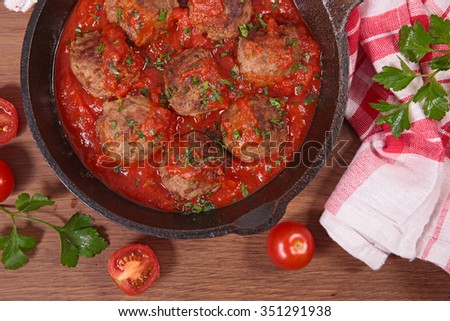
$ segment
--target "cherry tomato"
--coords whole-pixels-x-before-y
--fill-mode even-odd
[[[108,272],[123,292],[128,295],[136,295],[141,294],[148,290],[158,278],[160,274],[160,267],[156,256],[151,248],[142,244],[130,244],[121,248],[111,255],[108,262]]]
[[[293,270],[302,268],[309,264],[313,257],[315,249],[315,244],[313,236],[306,226],[297,222],[283,222],[275,226],[270,232],[269,232],[266,243],[268,254],[273,263],[283,269],[289,270]]]
[[[4,144],[8,142],[17,135],[18,123],[18,117],[17,112],[14,106],[9,102],[1,98],[0,99],[0,144]]]
[[[15,181],[14,176],[12,171],[8,165],[4,160],[0,160],[0,202],[1,202],[7,199],[14,189]]]

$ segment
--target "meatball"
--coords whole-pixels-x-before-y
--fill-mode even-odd
[[[239,37],[239,26],[246,24],[249,22],[253,13],[252,2],[251,0],[236,1],[237,0],[216,0],[209,6],[205,5],[203,1],[193,0],[189,0],[188,5],[190,13],[190,22],[201,31],[207,33],[209,38],[215,40],[219,40],[227,38]]]
[[[149,40],[160,32],[166,30],[172,13],[172,9],[179,6],[178,0],[105,0],[105,7],[107,18],[110,22],[118,24],[125,32],[130,39],[138,46],[146,44]]]
[[[225,105],[223,99],[222,91],[226,90],[224,86],[220,81],[221,77],[217,64],[208,51],[201,48],[195,48],[184,51],[180,54],[172,58],[171,62],[167,66],[164,72],[164,78],[166,91],[171,107],[179,114],[183,116],[195,116],[203,114],[216,109],[224,108]]]
[[[228,108],[222,115],[221,129],[223,134],[223,140],[226,147],[237,157],[246,162],[253,162],[277,154],[288,139],[288,132],[285,112],[283,108],[273,106],[268,98],[264,96],[252,96],[242,98]]]
[[[269,31],[259,29],[249,34],[247,38],[240,37],[238,47],[237,58],[240,65],[240,70],[247,79],[259,86],[263,86],[275,84],[282,77],[290,76],[296,66],[300,67],[299,62],[301,61],[302,53],[301,47],[298,35],[294,26],[288,26],[282,25],[280,26],[275,26],[274,30]]]
[[[190,200],[217,191],[221,186],[221,181],[224,174],[224,163],[225,155],[224,151],[220,146],[213,142],[204,134],[197,132],[192,132],[178,138],[171,144],[167,154],[168,156],[165,165],[159,169],[159,173],[162,183],[172,196],[177,199]]]
[[[128,96],[122,99],[103,103],[103,112],[97,121],[96,127],[102,146],[103,152],[113,158],[116,163],[127,163],[142,160],[155,150],[160,147],[163,140],[168,138],[173,117],[171,112],[166,109],[156,106],[150,103],[149,99],[142,96]]]
[[[99,98],[111,97],[113,95],[109,90],[105,89],[105,76],[102,71],[102,53],[97,49],[100,45],[102,34],[96,31],[96,32],[85,33],[71,43],[70,60],[70,66],[75,76],[85,89],[89,93],[93,96]]]

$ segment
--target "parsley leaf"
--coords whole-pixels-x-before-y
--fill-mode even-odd
[[[428,66],[434,71],[430,74],[422,74],[416,73],[409,68],[405,61],[400,58],[401,69],[387,66],[383,67],[381,72],[372,78],[378,83],[389,89],[396,91],[405,89],[415,78],[422,77],[425,83],[420,87],[412,98],[402,104],[383,101],[369,105],[381,113],[381,115],[375,123],[380,124],[386,123],[391,127],[391,131],[395,137],[399,137],[403,131],[409,129],[411,125],[409,118],[409,107],[411,102],[420,103],[424,113],[428,118],[439,121],[443,119],[450,108],[449,102],[447,98],[448,94],[444,88],[436,79],[436,75],[441,71],[450,70],[450,21],[442,19],[434,15],[430,17],[430,27],[428,33],[425,29],[419,22],[415,22],[413,26],[403,26],[400,31],[399,44],[400,50],[411,62],[420,62],[427,53],[434,52],[440,53],[441,55],[432,59]],[[432,49],[435,44],[443,44],[447,45],[448,49]]]
[[[50,206],[55,204],[55,202],[50,200],[46,197],[45,197],[40,194],[34,194],[31,198],[29,194],[24,193],[19,195],[17,201],[16,199],[15,205],[16,209],[24,213],[35,211],[39,209],[44,206]]]
[[[449,44],[450,42],[450,21],[448,20],[444,20],[436,15],[432,15],[430,18],[430,23],[429,32],[434,44]]]
[[[434,70],[445,71],[450,69],[450,54],[445,54],[447,55],[440,56],[433,59],[430,63],[430,67]]]
[[[80,212],[73,215],[69,221],[62,227],[55,228],[60,233],[61,245],[61,264],[65,266],[72,267],[77,265],[79,256],[91,258],[98,254],[108,247],[108,244],[103,237],[99,235],[98,231],[91,226],[93,222],[93,218],[83,213]]]
[[[241,35],[245,38],[248,37],[249,33],[249,29],[247,25],[245,24],[240,26],[239,25],[239,30]]]
[[[249,192],[246,185],[243,183],[240,184],[240,189],[243,196],[246,197],[249,195]]]
[[[425,99],[423,106],[423,111],[429,118],[437,120],[441,120],[449,110],[449,104],[446,98],[445,98],[447,94],[445,90],[442,85],[438,83],[436,79],[432,79],[418,90],[417,94],[414,96],[413,101],[415,102],[419,102]]]
[[[28,258],[26,252],[36,247],[36,238],[19,234],[16,223],[17,218],[45,225],[51,228],[59,233],[61,242],[61,264],[65,266],[72,267],[76,266],[80,256],[90,258],[101,252],[109,246],[107,242],[92,225],[94,218],[82,213],[76,213],[72,217],[64,226],[57,226],[45,221],[29,216],[29,213],[38,210],[45,206],[54,205],[55,202],[40,194],[34,194],[31,198],[30,194],[22,193],[15,202],[15,207],[17,211],[11,211],[0,205],[0,211],[5,213],[11,218],[12,226],[11,233],[7,236],[0,236],[0,250],[2,250],[2,262],[6,269],[17,269],[28,263]]]
[[[2,258],[2,262],[6,269],[16,270],[24,265],[28,262],[28,258],[25,252],[34,249],[36,246],[36,239],[33,237],[21,235],[17,232],[16,226],[14,226],[9,236],[4,236],[0,237],[0,250],[3,250]]]
[[[390,89],[397,91],[401,90],[407,87],[417,76],[407,65],[401,58],[401,69],[395,68],[396,67],[384,66],[382,69],[383,71],[374,76],[373,79],[380,84],[382,84],[385,88]]]
[[[418,62],[428,53],[432,51],[430,47],[432,40],[431,36],[426,32],[423,26],[416,21],[412,27],[408,26],[403,26],[400,30],[400,36],[399,40],[400,52],[404,54],[410,61],[414,62]]]
[[[409,104],[392,104],[385,101],[381,101],[377,104],[371,104],[371,107],[387,115],[378,118],[375,122],[379,125],[384,123],[388,124],[394,137],[398,138],[404,130],[410,129],[411,125],[409,119]]]

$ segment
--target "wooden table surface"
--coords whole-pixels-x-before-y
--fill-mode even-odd
[[[339,164],[330,161],[306,189],[292,201],[283,220],[303,221],[314,233],[317,245],[315,257],[309,266],[302,270],[294,271],[283,271],[275,267],[266,256],[265,247],[266,233],[246,237],[231,235],[211,239],[193,240],[176,240],[158,239],[128,230],[107,220],[84,205],[64,187],[46,163],[35,145],[25,120],[20,87],[20,63],[22,40],[31,13],[20,14],[9,12],[0,4],[0,96],[12,102],[18,109],[20,120],[19,136],[8,144],[0,147],[0,157],[9,163],[16,176],[16,191],[3,205],[11,205],[19,193],[26,192],[47,195],[57,202],[55,206],[39,213],[40,218],[59,224],[77,211],[82,211],[94,217],[96,226],[101,226],[110,243],[110,247],[93,259],[80,259],[78,267],[70,269],[59,265],[59,239],[57,233],[34,224],[20,223],[20,228],[27,234],[37,237],[39,244],[31,254],[29,264],[16,271],[7,271],[0,265],[0,300],[224,300],[450,300],[450,276],[432,264],[418,260],[411,262],[392,255],[380,271],[374,271],[348,254],[329,238],[319,221],[325,203],[345,170]],[[106,271],[106,263],[110,255],[121,246],[135,242],[148,243],[155,251],[161,264],[161,277],[148,292],[137,298],[128,297],[122,294]],[[339,139],[348,142],[340,152],[346,162],[350,162],[359,145],[358,139],[346,123]],[[10,233],[10,226],[8,217],[0,217],[0,234]]]

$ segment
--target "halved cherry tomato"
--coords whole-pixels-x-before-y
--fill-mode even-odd
[[[309,264],[313,257],[315,249],[315,244],[313,236],[306,226],[297,222],[284,222],[275,226],[269,233],[266,241],[267,251],[270,258],[278,267],[288,270],[293,270],[302,268]]]
[[[8,142],[17,135],[18,123],[18,117],[17,112],[14,106],[9,102],[4,99],[0,98],[0,144],[4,144]]]
[[[12,171],[8,165],[4,160],[0,160],[0,202],[1,202],[7,199],[10,194],[11,194],[14,188],[15,182],[14,176]]]
[[[141,294],[148,290],[158,278],[160,274],[160,267],[156,255],[150,247],[142,244],[131,244],[123,247],[111,255],[108,262],[108,272],[123,292],[128,295],[136,295]]]

